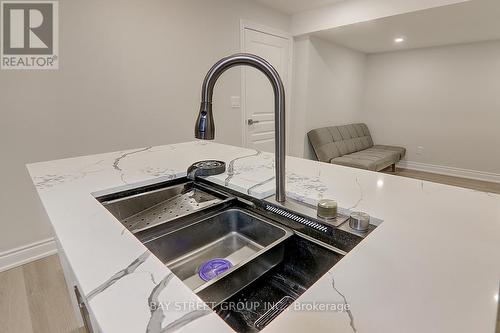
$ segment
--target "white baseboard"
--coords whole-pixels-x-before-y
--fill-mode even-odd
[[[459,177],[485,181],[492,182],[500,183],[500,174],[486,172],[466,169],[456,168],[452,167],[435,165],[417,162],[407,161],[400,161],[397,165],[398,167],[408,169],[421,171],[439,174]]]
[[[50,238],[40,241],[0,253],[0,272],[2,272],[16,267],[45,257],[57,253],[57,247],[54,238]]]

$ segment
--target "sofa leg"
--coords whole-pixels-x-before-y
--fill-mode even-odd
[[[391,167],[393,173],[397,172],[396,171],[396,164],[392,164]]]

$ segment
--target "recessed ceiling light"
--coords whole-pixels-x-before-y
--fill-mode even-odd
[[[405,41],[406,40],[402,37],[398,37],[394,39],[394,42],[397,43],[401,43]]]

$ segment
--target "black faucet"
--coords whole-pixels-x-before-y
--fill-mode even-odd
[[[241,65],[245,65],[253,67],[264,73],[270,81],[274,91],[275,99],[275,154],[276,186],[276,201],[282,203],[286,201],[285,188],[285,92],[283,84],[278,72],[270,63],[258,56],[251,54],[236,54],[220,60],[210,69],[205,78],[202,87],[201,105],[195,128],[195,137],[199,139],[208,140],[213,140],[215,137],[215,126],[212,109],[212,104],[213,90],[216,82],[223,72],[232,67]]]

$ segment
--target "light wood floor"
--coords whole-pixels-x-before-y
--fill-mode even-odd
[[[53,255],[37,261],[0,273],[0,332],[5,333],[84,333],[85,329],[78,329],[76,320],[66,286],[63,273],[57,255]]]
[[[397,168],[396,172],[392,172],[390,168],[389,168],[382,171],[382,172],[399,176],[412,178],[422,180],[438,183],[450,185],[460,187],[467,188],[480,191],[493,193],[500,194],[500,183],[496,183],[483,181],[450,176],[431,173],[420,171],[405,169]]]

